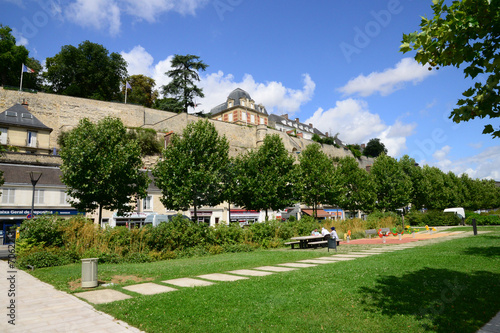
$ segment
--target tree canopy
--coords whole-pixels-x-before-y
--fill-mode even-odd
[[[155,80],[151,78],[144,75],[138,74],[140,75],[133,75],[127,78],[127,82],[129,83],[132,88],[132,90],[127,93],[127,102],[130,103],[142,105],[146,107],[152,107],[156,100],[158,96],[158,91],[154,89],[155,85],[156,85]],[[123,95],[126,87],[123,84]]]
[[[39,61],[29,57],[29,51],[22,45],[16,45],[16,40],[12,33],[12,29],[8,26],[4,26],[0,23],[0,85],[4,86],[9,85],[18,87],[20,84],[20,79],[22,64],[24,64],[35,71],[35,73],[23,76],[23,88],[41,89],[41,79],[40,75],[42,67]]]
[[[66,45],[62,47],[60,52],[54,56],[46,59],[46,67],[47,71],[43,74],[49,84],[48,89],[55,93],[78,97],[89,98],[109,101],[114,100],[121,100],[120,86],[124,81],[127,76],[126,62],[120,54],[112,52],[110,55],[108,50],[101,45],[88,41],[84,41],[77,47],[70,45]]]
[[[200,82],[199,71],[204,71],[208,66],[200,60],[199,56],[189,55],[175,55],[172,60],[171,64],[173,69],[165,73],[165,74],[171,78],[170,82],[162,87],[163,93],[166,97],[170,97],[176,100],[179,104],[171,103],[170,106],[177,106],[175,111],[179,110],[178,106],[182,106],[182,111],[187,113],[189,107],[195,107],[195,103],[194,101],[196,97],[204,97],[202,89],[196,86],[195,82]]]
[[[251,151],[245,155],[241,157],[237,178],[238,186],[238,194],[235,202],[246,209],[253,210],[265,210],[267,219],[267,213],[269,209],[276,210],[283,209],[293,204],[299,200],[295,186],[296,180],[294,162],[294,158],[289,155],[279,135],[275,134],[266,136],[262,145],[256,150]]]
[[[387,154],[387,150],[385,146],[380,140],[379,138],[374,138],[370,140],[369,141],[363,151],[363,155],[369,157],[373,157],[373,158],[377,157],[382,154]]]
[[[333,162],[321,149],[320,144],[310,144],[300,153],[299,160],[297,186],[300,190],[302,201],[313,207],[313,216],[317,218],[317,207],[321,204],[334,204],[340,193],[340,187],[335,180],[336,174]]]
[[[178,210],[186,210],[193,206],[195,221],[197,217],[197,208],[205,205],[215,206],[224,201],[224,172],[227,168],[229,144],[225,136],[220,137],[215,127],[209,120],[201,120],[187,125],[181,137],[175,134],[170,144],[163,152],[162,157],[152,172],[155,179],[155,183],[162,192],[161,202],[169,209]]]
[[[76,208],[82,211],[89,212],[99,208],[99,220],[101,219],[102,209],[117,210],[119,214],[133,210],[134,206],[130,205],[136,197],[141,198],[145,197],[149,179],[147,173],[140,170],[142,163],[140,156],[140,148],[135,140],[130,140],[126,133],[126,129],[119,119],[107,117],[95,124],[85,118],[80,121],[79,125],[65,135],[63,140],[64,144],[59,152],[63,161],[61,168],[63,182],[68,188],[67,193],[71,198],[70,202]]]
[[[404,207],[410,203],[410,192],[412,184],[409,178],[404,172],[398,163],[395,159],[384,154],[381,154],[375,161],[371,169],[371,175],[373,182],[376,195],[376,208],[382,211],[395,211],[400,208]]]
[[[336,205],[350,211],[356,211],[360,210],[368,212],[373,210],[375,202],[375,193],[373,190],[373,183],[369,174],[366,170],[359,167],[358,163],[354,157],[348,156],[340,159],[335,170],[336,176],[336,181],[340,187],[340,194],[337,199]]]
[[[432,7],[435,16],[430,19],[423,17],[420,26],[421,31],[403,35],[403,43],[400,48],[401,52],[417,51],[414,59],[431,70],[440,66],[453,66],[463,69],[465,76],[476,80],[473,86],[463,93],[464,98],[458,100],[457,106],[451,113],[450,118],[457,123],[478,118],[496,118],[500,116],[500,57],[499,53],[500,25],[500,0],[469,0],[453,1],[451,5],[445,4],[445,0],[434,0]],[[490,124],[485,126],[483,133],[490,134],[494,137],[500,137],[500,128]]]

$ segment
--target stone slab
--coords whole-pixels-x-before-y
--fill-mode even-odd
[[[330,257],[321,257],[317,258],[317,260],[326,261],[347,261],[357,259],[353,257],[344,257],[336,256],[332,256]]]
[[[252,276],[265,276],[273,274],[272,272],[261,271],[259,270],[242,269],[240,270],[228,271],[227,273],[239,275]]]
[[[354,258],[361,258],[370,256],[370,254],[364,254],[366,253],[361,254],[351,253],[349,254],[338,254],[331,257],[335,257],[333,258],[337,257]]]
[[[177,279],[174,279],[162,281],[164,283],[174,285],[181,287],[189,287],[206,286],[213,285],[213,282],[202,280],[190,278],[181,278]]]
[[[216,273],[212,274],[208,274],[197,276],[198,277],[204,279],[216,281],[235,281],[239,280],[248,279],[247,277],[232,275],[220,273]]]
[[[279,264],[279,266],[284,266],[300,268],[305,268],[318,266],[315,264],[297,263],[282,263],[284,264]]]
[[[260,270],[276,272],[283,272],[296,270],[296,268],[283,267],[269,266],[260,266],[262,267],[257,267],[253,269]]]
[[[132,297],[116,290],[108,289],[101,290],[96,290],[77,293],[73,294],[76,296],[84,299],[92,303],[97,304],[109,303],[112,302],[132,298]]]
[[[178,290],[177,289],[153,283],[144,283],[140,284],[133,285],[127,286],[122,288],[124,289],[145,295],[151,295],[168,292],[174,291]]]
[[[326,264],[334,262],[333,260],[328,260],[312,259],[308,259],[306,260],[301,260],[297,262],[302,263],[320,264]]]

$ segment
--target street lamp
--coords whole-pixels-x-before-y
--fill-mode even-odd
[[[37,183],[41,177],[42,176],[42,172],[36,171],[31,171],[30,173],[30,177],[31,183],[33,187],[32,198],[31,217],[32,219],[33,217],[34,205],[35,191],[35,187]]]

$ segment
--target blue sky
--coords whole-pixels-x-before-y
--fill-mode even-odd
[[[311,123],[321,131],[336,134],[346,143],[366,143],[372,138],[380,138],[389,150],[391,156],[398,158],[405,154],[412,156],[421,164],[427,164],[460,174],[466,171],[471,177],[500,179],[500,141],[480,133],[487,122],[498,127],[498,120],[476,120],[455,125],[448,117],[456,102],[472,82],[458,68],[443,68],[431,71],[415,63],[410,53],[399,53],[402,34],[418,30],[421,16],[431,16],[431,0],[267,0],[39,0],[0,0],[0,22],[13,28],[17,41],[27,47],[31,55],[42,62],[58,53],[63,45],[76,45],[86,40],[101,44],[111,52],[121,53],[128,63],[129,74],[142,74],[155,78],[158,88],[169,81],[164,74],[169,68],[171,57],[175,54],[197,54],[209,66],[200,83],[206,95],[199,108],[206,111],[223,102],[232,90],[239,87],[247,91],[257,103],[262,103],[271,113],[288,115],[305,123]]]

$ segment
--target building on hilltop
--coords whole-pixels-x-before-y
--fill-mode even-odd
[[[210,112],[210,118],[221,121],[243,125],[248,125],[252,126],[261,125],[268,125],[268,114],[265,108],[262,104],[256,104],[247,92],[239,88],[237,88],[231,92],[227,98],[227,101],[213,108]]]
[[[29,112],[27,103],[23,103],[23,105],[19,104],[14,105],[0,114],[0,144],[3,146],[9,146],[22,153],[41,154],[51,154],[50,141],[50,135],[52,129],[45,125]]]
[[[269,126],[286,133],[296,135],[297,137],[301,137],[307,140],[312,140],[313,135],[316,134],[321,138],[324,138],[328,136],[328,134],[324,134],[315,128],[314,128],[312,124],[305,124],[300,122],[298,117],[294,119],[296,120],[289,119],[287,114],[280,116],[272,114],[269,117]]]

